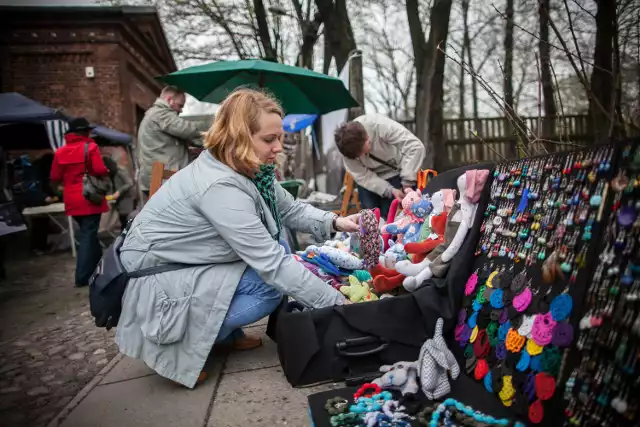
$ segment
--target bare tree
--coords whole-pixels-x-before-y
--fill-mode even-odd
[[[541,80],[540,82],[542,91],[545,118],[542,131],[544,136],[548,138],[552,136],[554,132],[555,122],[554,118],[557,114],[551,70],[551,62],[549,42],[549,28],[547,16],[544,12],[544,9],[551,10],[551,0],[541,0],[539,8],[539,30],[540,40],[538,46],[540,57],[540,70]]]
[[[406,5],[412,42],[416,64],[416,135],[425,143],[427,153],[424,167],[432,168],[436,164],[440,170],[445,169],[448,163],[443,132],[443,85],[444,79],[445,57],[438,49],[439,45],[445,49],[449,30],[449,20],[451,12],[452,0],[434,0],[430,12],[430,24],[429,39],[425,40],[424,31],[420,22],[419,10],[417,0],[407,0]]]

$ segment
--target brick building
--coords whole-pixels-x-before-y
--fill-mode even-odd
[[[59,108],[74,116],[85,116],[91,121],[134,135],[145,111],[157,97],[162,87],[153,77],[175,71],[176,65],[172,56],[156,10],[152,7],[66,7],[44,6],[40,7],[0,7],[0,89],[4,92],[15,91],[53,108]]]

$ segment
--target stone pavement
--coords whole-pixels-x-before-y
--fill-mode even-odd
[[[123,427],[199,427],[282,426],[303,427],[311,425],[308,414],[307,398],[309,394],[343,386],[343,384],[331,384],[295,389],[288,384],[280,368],[275,344],[265,335],[266,323],[265,319],[245,329],[247,333],[262,336],[264,344],[260,349],[243,352],[219,352],[210,359],[205,367],[210,377],[204,383],[192,390],[187,389],[157,375],[142,362],[123,356],[116,356],[80,394],[73,399],[51,423],[48,427],[110,427],[114,426]]]
[[[74,259],[68,254],[56,254],[7,262],[7,280],[0,283],[0,427],[44,427],[118,353],[112,333],[95,327],[89,314],[87,289],[73,288]]]

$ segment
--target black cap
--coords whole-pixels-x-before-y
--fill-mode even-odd
[[[82,132],[86,132],[94,129],[94,126],[90,124],[88,120],[82,117],[73,119],[69,123],[69,127],[66,133]]]

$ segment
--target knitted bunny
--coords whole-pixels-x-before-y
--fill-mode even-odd
[[[374,379],[372,383],[377,385],[383,389],[398,390],[404,395],[411,393],[414,394],[418,392],[417,375],[417,362],[398,362],[392,365],[382,365],[379,370],[384,373],[380,378]]]
[[[433,338],[426,341],[423,345],[421,349],[418,362],[418,376],[421,384],[421,388],[426,397],[431,400],[436,400],[448,394],[451,390],[448,378],[448,371],[454,381],[459,376],[460,370],[455,358],[448,348],[442,335],[443,323],[443,319],[439,318],[436,323],[436,327]]]
[[[394,241],[390,239],[388,243],[389,244],[389,248],[384,254],[380,256],[379,261],[382,266],[388,269],[393,269],[398,261],[404,260],[408,257],[404,249],[404,245],[401,243],[394,243]]]
[[[346,296],[350,301],[355,303],[376,300],[378,299],[377,295],[371,292],[368,282],[360,282],[355,276],[351,275],[349,279],[350,286],[342,286],[339,291]]]

